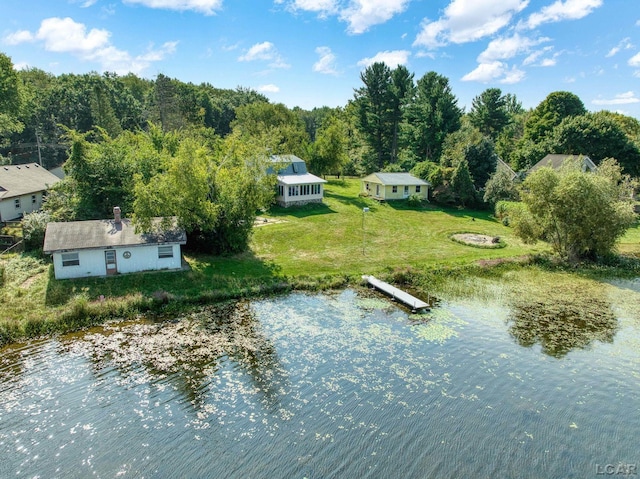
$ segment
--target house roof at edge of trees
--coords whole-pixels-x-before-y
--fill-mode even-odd
[[[373,173],[363,178],[362,181],[366,181],[380,183],[384,185],[406,185],[410,186],[419,185],[430,185],[430,183],[414,176],[409,173],[392,173],[376,172],[378,173]]]

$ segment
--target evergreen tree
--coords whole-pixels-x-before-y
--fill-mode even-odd
[[[507,109],[507,99],[498,88],[489,88],[472,100],[472,108],[468,115],[472,125],[479,129],[481,133],[489,137],[495,141],[500,133],[509,122],[509,115]]]
[[[414,98],[406,108],[405,121],[403,127],[406,146],[413,154],[417,161],[429,160],[439,162],[444,141],[447,135],[457,130],[460,126],[462,111],[458,106],[456,98],[451,91],[448,79],[434,72],[429,72],[417,81]]]

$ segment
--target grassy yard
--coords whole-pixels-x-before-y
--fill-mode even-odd
[[[403,203],[381,203],[358,196],[359,180],[331,180],[326,186],[325,204],[286,209],[276,207],[260,217],[267,220],[255,228],[250,251],[237,256],[223,257],[185,255],[190,270],[177,272],[158,272],[60,281],[54,280],[52,267],[46,260],[26,254],[0,256],[0,345],[23,335],[34,336],[58,331],[75,329],[103,321],[110,317],[131,317],[143,311],[168,311],[188,305],[297,289],[344,286],[350,282],[357,282],[362,274],[390,275],[395,271],[411,269],[416,272],[473,264],[479,261],[522,256],[547,251],[546,245],[524,245],[512,235],[511,231],[486,212],[442,208],[431,205],[413,208]],[[476,233],[499,237],[504,247],[493,249],[473,247],[453,242],[450,236],[456,233]],[[621,243],[620,251],[637,257],[640,253],[640,227],[628,231]]]
[[[524,245],[512,235],[511,230],[494,219],[489,212],[447,209],[428,205],[420,208],[411,208],[403,202],[378,203],[373,199],[358,197],[360,184],[358,180],[329,181],[326,188],[324,205],[311,205],[295,209],[274,208],[266,218],[275,222],[255,229],[252,248],[255,255],[284,275],[353,274],[373,273],[391,268],[411,266],[420,268],[443,264],[462,264],[484,259],[519,256],[544,250],[544,244],[533,247]],[[467,246],[451,241],[451,235],[463,232],[480,233],[499,237],[506,247],[495,249],[484,249]],[[365,207],[369,208],[369,212],[363,213]]]

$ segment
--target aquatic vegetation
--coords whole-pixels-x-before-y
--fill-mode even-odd
[[[0,444],[4,469],[54,477],[61,471],[81,468],[82,475],[111,476],[127,472],[136,477],[176,477],[206,474],[229,477],[421,477],[565,477],[567,461],[582,478],[594,469],[581,461],[596,447],[605,456],[633,457],[637,450],[639,349],[629,340],[638,337],[640,288],[632,281],[612,285],[571,277],[564,289],[550,279],[557,274],[535,271],[523,282],[505,272],[500,278],[483,278],[482,294],[504,287],[503,293],[442,301],[428,313],[411,314],[371,290],[348,289],[321,293],[293,293],[281,296],[203,306],[193,310],[109,323],[85,332],[4,348],[0,357]],[[585,349],[570,345],[579,353],[551,358],[536,348],[524,348],[513,335],[513,299],[531,299],[548,289],[556,291],[555,300],[583,293],[609,304],[618,324],[612,344],[592,340]],[[492,298],[503,298],[504,305],[495,305]],[[543,344],[536,335],[532,344]],[[618,304],[626,296],[634,300]]]
[[[467,322],[455,316],[452,311],[440,308],[436,309],[428,313],[418,315],[414,314],[409,316],[409,320],[414,323],[411,327],[417,337],[426,341],[435,342],[441,344],[445,343],[448,339],[453,338],[458,336],[458,329],[467,324]]]

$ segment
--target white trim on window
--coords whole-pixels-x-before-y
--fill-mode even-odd
[[[158,258],[174,258],[173,247],[172,245],[165,246],[167,245],[163,246],[158,246]]]
[[[77,252],[73,252],[71,253],[62,253],[61,255],[62,265],[63,267],[74,266],[79,266],[80,264],[79,257],[79,253]]]

